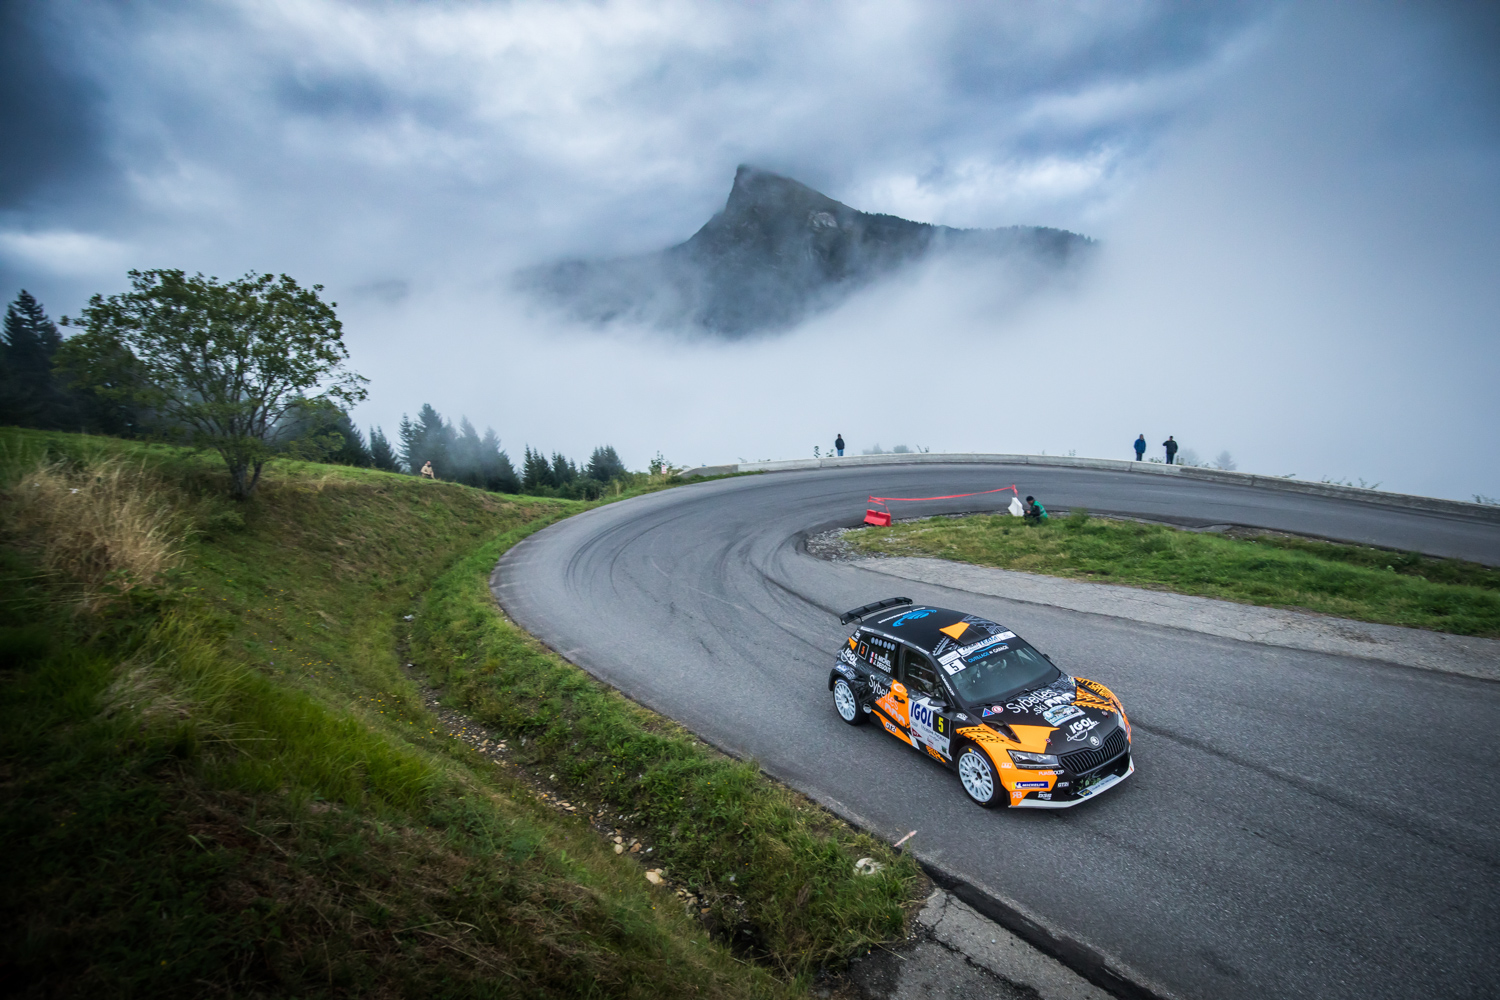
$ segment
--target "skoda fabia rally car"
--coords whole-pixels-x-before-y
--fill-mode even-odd
[[[844,722],[857,726],[874,717],[890,734],[957,771],[963,789],[978,805],[1066,809],[1107,790],[1133,773],[1130,725],[1119,699],[1101,683],[1064,674],[1048,658],[1002,625],[956,611],[912,604],[909,598],[892,598],[846,612],[840,621],[860,623],[843,648],[828,680],[836,710]]]

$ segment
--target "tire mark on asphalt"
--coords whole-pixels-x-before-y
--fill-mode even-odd
[[[1428,844],[1442,848],[1494,871],[1500,871],[1500,863],[1493,853],[1480,853],[1457,833],[1432,824],[1414,823],[1410,815],[1395,810],[1376,799],[1344,794],[1297,775],[1283,771],[1216,747],[1200,740],[1141,722],[1138,718],[1132,718],[1132,726],[1159,738],[1199,751],[1292,787],[1302,792],[1340,807],[1365,820],[1421,840]],[[1471,833],[1483,836],[1487,831],[1477,828]]]

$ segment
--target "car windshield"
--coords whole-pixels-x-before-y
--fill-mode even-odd
[[[954,656],[942,665],[957,693],[969,704],[990,704],[1003,701],[1020,692],[1050,683],[1060,677],[1060,671],[1033,648],[1011,635],[1004,641],[975,650],[967,655]]]

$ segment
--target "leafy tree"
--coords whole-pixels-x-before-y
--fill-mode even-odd
[[[256,489],[266,460],[286,445],[293,409],[313,402],[352,405],[366,398],[365,379],[344,367],[349,357],[333,304],[320,300],[321,284],[303,290],[290,276],[252,275],[226,282],[173,269],[128,272],[133,291],[106,297],[94,294],[77,323],[84,331],[64,343],[58,357],[79,383],[108,397],[128,398],[152,411],[168,430],[185,434],[195,444],[218,451],[229,469],[232,495],[244,500]]]
[[[626,472],[623,463],[612,446],[607,445],[596,448],[593,452],[587,465],[586,472],[587,477],[602,483],[609,482]]]
[[[370,429],[369,436],[369,450],[371,454],[372,463],[375,468],[385,471],[396,472],[402,471],[401,465],[389,440],[384,434],[380,427],[376,426]]]

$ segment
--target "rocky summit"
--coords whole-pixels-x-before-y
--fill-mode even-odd
[[[836,305],[852,292],[918,261],[947,254],[993,264],[997,268],[1031,266],[1039,282],[1085,254],[1094,241],[1069,231],[1040,227],[964,230],[858,211],[791,179],[749,166],[740,166],[725,207],[684,243],[653,253],[601,261],[571,260],[523,271],[517,278],[519,286],[577,318],[591,322],[630,321],[733,339],[788,328],[812,314]]]

